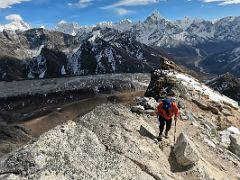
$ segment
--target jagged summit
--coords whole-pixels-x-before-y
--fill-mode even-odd
[[[8,16],[5,18],[9,21],[12,21],[8,24],[4,25],[0,25],[0,32],[4,30],[14,31],[16,30],[25,31],[29,29],[30,29],[30,25],[23,21],[23,19],[18,15],[13,15],[15,14]]]
[[[160,14],[160,12],[156,10],[148,17],[147,18],[144,22],[147,23],[158,23],[158,21],[161,21],[159,20],[164,19]]]
[[[77,23],[69,23],[63,20],[61,20],[54,29],[54,30],[59,31],[64,33],[69,34],[73,36],[76,36],[79,29],[80,29],[80,25]]]

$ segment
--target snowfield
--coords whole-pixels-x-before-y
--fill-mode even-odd
[[[188,75],[183,74],[179,73],[169,73],[168,76],[173,76],[182,82],[182,84],[186,86],[188,89],[192,89],[193,90],[198,91],[203,95],[208,95],[211,100],[215,102],[224,102],[230,104],[234,107],[239,108],[238,102],[235,101],[228,97],[223,95],[216,91],[215,91],[202,83],[201,83],[196,79]]]

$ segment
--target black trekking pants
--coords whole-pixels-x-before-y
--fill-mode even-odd
[[[168,134],[168,132],[171,128],[172,120],[173,119],[167,120],[163,117],[159,115],[158,114],[158,119],[160,123],[159,130],[160,128],[160,132],[159,135],[163,135],[161,134],[163,133],[165,124],[166,124],[166,127],[165,134]]]

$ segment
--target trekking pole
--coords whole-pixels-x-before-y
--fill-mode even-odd
[[[174,145],[175,147],[176,134],[176,129],[177,121],[175,119],[175,125],[174,138]]]

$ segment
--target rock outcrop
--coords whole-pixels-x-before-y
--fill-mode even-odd
[[[196,147],[195,146],[190,140],[184,133],[181,133],[177,140],[177,141],[174,147],[174,151],[178,164],[180,164],[182,166],[187,166],[192,165],[199,161],[199,152],[198,152]]]
[[[154,98],[150,97],[151,98],[145,97],[137,97],[136,100],[138,105],[139,105],[143,106],[146,110],[151,109],[151,110],[155,110],[158,104],[156,100]]]
[[[230,135],[230,138],[231,142],[229,148],[230,150],[240,158],[240,135]]]
[[[5,156],[0,159],[0,179],[96,179],[204,179],[210,180],[215,179],[236,179],[239,175],[240,160],[237,154],[235,141],[230,139],[231,134],[238,134],[240,123],[239,119],[240,115],[239,107],[236,102],[212,90],[195,79],[185,74],[167,70],[161,71],[154,71],[153,78],[147,92],[155,99],[156,99],[172,94],[173,98],[179,106],[181,113],[176,129],[176,137],[179,137],[175,146],[173,142],[174,130],[169,131],[169,139],[163,138],[161,142],[157,142],[156,137],[159,132],[156,116],[150,116],[143,114],[138,114],[132,113],[129,105],[117,104],[106,104],[99,106],[84,116],[74,119],[43,134],[26,145],[12,153]],[[154,100],[151,98],[139,98],[147,100],[143,105],[138,104],[137,108],[146,111],[153,111],[155,105],[152,107],[146,102]],[[231,116],[226,116],[223,114],[224,110],[231,112]],[[229,142],[222,142],[225,132]],[[229,128],[221,133],[217,130],[227,128]],[[202,107],[197,102],[200,102],[206,106]],[[234,151],[229,147],[235,147]]]
[[[187,89],[183,86],[175,79],[167,76],[168,72],[169,71],[160,70],[156,70],[152,72],[151,77],[151,81],[145,93],[145,96],[148,97],[154,97],[156,100],[161,99],[167,96],[180,96],[185,97],[187,93]],[[173,73],[175,72],[174,70]]]
[[[2,174],[9,172],[14,172],[18,175],[11,174],[0,176],[0,179],[18,179],[24,177],[34,179],[109,179],[177,179],[163,164],[167,164],[168,160],[151,138],[143,138],[143,135],[148,135],[155,136],[154,131],[143,119],[137,119],[135,115],[131,114],[128,108],[120,105],[113,106],[111,105],[104,105],[97,108],[92,112],[79,119],[75,122],[70,121],[66,124],[59,126],[52,130],[44,134],[37,140],[30,143],[11,155],[2,160],[0,169]]]

